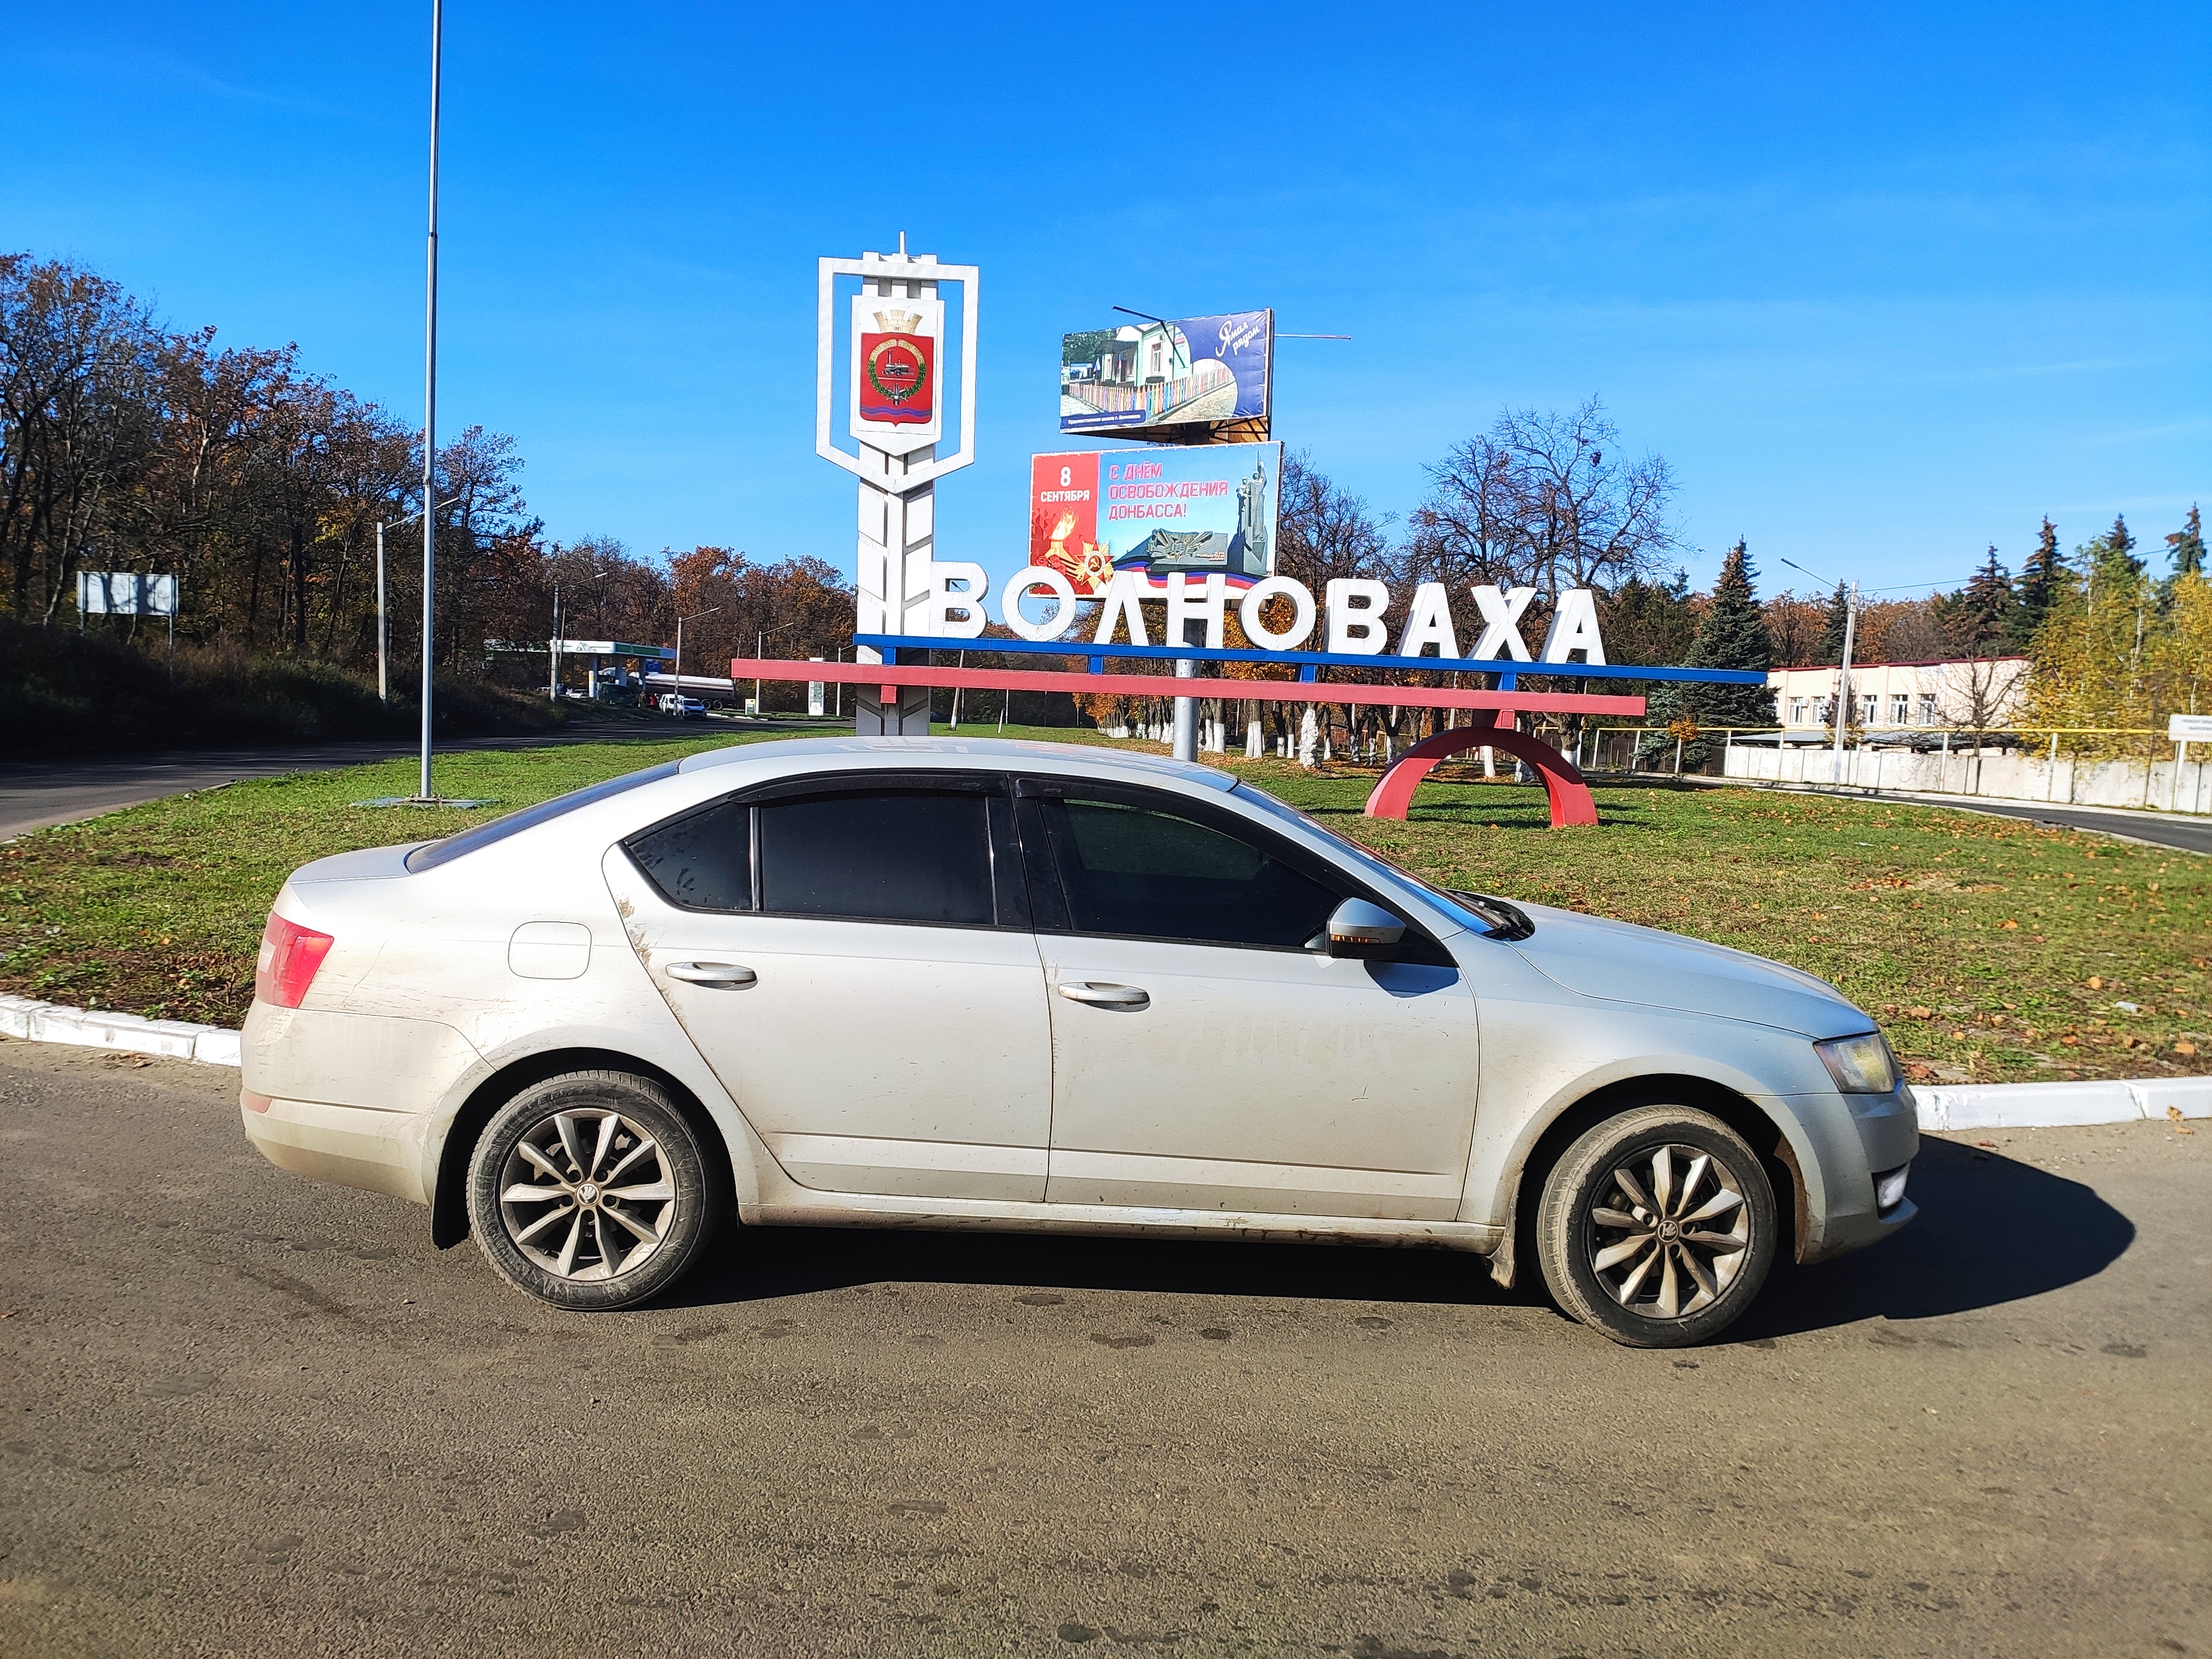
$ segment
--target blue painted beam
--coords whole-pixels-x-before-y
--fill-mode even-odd
[[[1451,659],[1435,656],[1361,655],[1312,652],[1275,652],[1186,647],[1097,644],[1078,641],[1036,641],[978,638],[952,640],[910,635],[855,634],[854,644],[891,653],[901,651],[956,650],[1088,658],[1091,672],[1101,672],[1105,658],[1280,664],[1308,670],[1322,666],[1426,672],[1495,673],[1510,678],[1500,684],[1511,690],[1518,677],[1546,676],[1574,678],[1765,685],[1767,678],[1764,672],[1617,665],[1558,664],[1489,659]],[[1313,679],[1311,672],[1301,672],[1301,679]]]

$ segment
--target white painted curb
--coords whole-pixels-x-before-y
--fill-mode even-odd
[[[0,994],[0,1036],[26,1040],[50,1042],[117,1051],[141,1053],[235,1067],[240,1064],[240,1033],[223,1028],[176,1021],[153,1020],[125,1013],[81,1010],[16,996]]]
[[[2212,1076],[2168,1079],[1980,1085],[1914,1087],[1920,1127],[1930,1131],[2073,1126],[2166,1119],[2170,1108],[2179,1109],[2184,1117],[2212,1117]]]
[[[2168,1108],[2179,1108],[2185,1118],[2212,1118],[2212,1076],[2142,1080],[1914,1087],[1920,1127],[1931,1131],[2078,1126],[2166,1118]],[[153,1054],[235,1067],[240,1065],[240,1033],[225,1028],[72,1008],[0,994],[0,1036]]]

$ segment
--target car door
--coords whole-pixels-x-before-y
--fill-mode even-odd
[[[1413,1219],[1450,1219],[1458,1212],[1474,1112],[1477,1026],[1472,992],[1440,945],[1411,932],[1397,961],[1349,960],[1306,948],[1343,896],[1379,897],[1358,878],[1238,813],[1168,792],[1041,778],[1022,780],[1018,813],[1050,1000],[1055,1054],[1048,1202]]]
[[[1043,1197],[1051,1097],[1048,1012],[1011,827],[1011,800],[1003,778],[969,773],[847,774],[784,781],[715,802],[633,836],[607,854],[608,876],[635,948],[679,1020],[782,1167],[801,1184],[832,1191],[1035,1201]]]

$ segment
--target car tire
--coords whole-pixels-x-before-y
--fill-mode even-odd
[[[1709,1339],[1732,1323],[1755,1299],[1773,1261],[1778,1229],[1775,1194],[1762,1163],[1741,1135],[1715,1115],[1686,1106],[1650,1105],[1626,1112],[1589,1129],[1566,1149],[1547,1177],[1537,1212],[1535,1246],[1545,1284],[1561,1310],[1625,1346],[1656,1348],[1685,1346]]]
[[[606,1311],[639,1304],[674,1282],[691,1266],[716,1229],[720,1186],[710,1176],[702,1139],[661,1085],[644,1078],[612,1071],[585,1071],[555,1076],[525,1089],[495,1114],[475,1144],[469,1167],[468,1202],[472,1230],[484,1255],[508,1284],[555,1307],[578,1311]]]

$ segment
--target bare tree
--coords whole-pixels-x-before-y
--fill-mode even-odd
[[[1389,518],[1373,514],[1364,501],[1313,468],[1307,452],[1286,453],[1282,467],[1277,531],[1276,570],[1302,582],[1319,598],[1330,579],[1387,577],[1391,568]]]
[[[1676,487],[1668,462],[1656,454],[1632,459],[1623,454],[1618,428],[1595,396],[1571,413],[1504,410],[1489,432],[1459,444],[1430,471],[1432,491],[1413,519],[1403,563],[1407,574],[1462,588],[1471,583],[1532,586],[1547,594],[1577,587],[1613,588],[1629,579],[1662,574],[1681,544],[1667,514]]]

